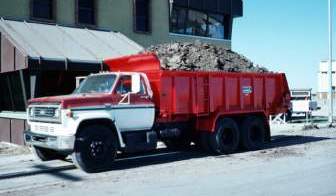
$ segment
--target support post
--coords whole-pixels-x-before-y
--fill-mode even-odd
[[[35,98],[36,96],[36,86],[37,74],[31,74],[30,77],[30,98]]]
[[[27,96],[26,91],[27,93],[26,88],[24,78],[23,70],[21,70],[23,69],[19,70],[21,85],[23,97],[24,105],[25,103],[25,108],[27,108]]]
[[[328,121],[330,126],[332,126],[333,120],[333,92],[332,69],[333,71],[332,66],[332,4],[331,0],[328,0],[328,19],[329,39],[329,67],[328,71],[329,85],[329,114]]]

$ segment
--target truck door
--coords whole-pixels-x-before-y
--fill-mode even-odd
[[[111,112],[112,112],[118,127],[121,131],[134,131],[149,130],[153,127],[155,111],[154,105],[149,96],[144,80],[141,75],[139,82],[140,83],[140,87],[137,92],[132,92],[132,82],[135,82],[130,75],[121,75],[119,79],[115,88],[115,93],[118,99],[118,103]]]

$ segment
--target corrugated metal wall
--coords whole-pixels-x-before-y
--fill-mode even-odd
[[[20,145],[24,145],[23,132],[26,128],[28,128],[25,120],[13,119],[4,118],[0,118],[0,141],[10,142],[16,144]]]
[[[2,34],[1,39],[1,69],[0,67],[1,73],[15,71],[15,70],[19,70],[27,68],[25,57],[10,41],[4,34]]]
[[[7,72],[14,71],[14,47],[8,39],[3,35],[1,37],[1,72]]]
[[[0,39],[0,73],[9,72],[25,68],[25,59],[24,57],[4,35],[5,34],[1,34]],[[0,141],[8,142],[20,145],[24,145],[23,132],[27,126],[25,120],[14,119],[4,118],[0,118]]]

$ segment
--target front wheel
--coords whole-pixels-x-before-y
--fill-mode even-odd
[[[82,128],[79,132],[76,138],[75,144],[74,151],[72,155],[72,159],[75,165],[85,171],[90,173],[99,171],[103,170],[109,166],[113,161],[116,155],[117,150],[116,147],[116,140],[112,131],[112,130],[107,127],[98,125],[93,125]]]

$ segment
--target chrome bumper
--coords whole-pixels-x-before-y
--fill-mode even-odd
[[[73,151],[74,147],[75,136],[54,136],[39,134],[34,133],[29,130],[25,131],[24,132],[24,139],[26,143],[30,145],[37,146],[54,150],[59,151]]]

